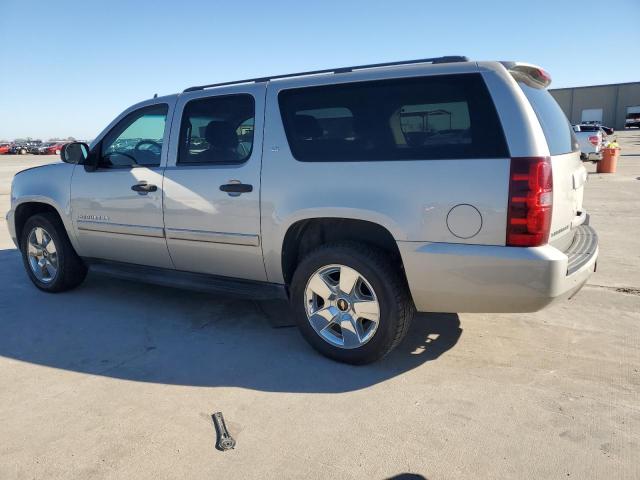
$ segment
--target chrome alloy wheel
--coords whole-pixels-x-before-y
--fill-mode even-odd
[[[352,268],[343,265],[333,264],[321,268],[312,275],[307,283],[305,290],[305,308],[309,322],[318,335],[328,343],[339,348],[350,349],[361,347],[373,338],[379,324],[380,309],[377,297],[371,285],[364,276]]]
[[[43,227],[34,227],[31,231],[28,237],[27,254],[31,270],[38,280],[43,283],[50,283],[55,279],[58,269],[58,256],[55,244],[50,234]]]

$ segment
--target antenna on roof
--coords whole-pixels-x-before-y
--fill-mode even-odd
[[[153,97],[155,100],[158,96],[158,95],[156,92]]]

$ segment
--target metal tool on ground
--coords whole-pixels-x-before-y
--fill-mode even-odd
[[[217,439],[216,448],[222,451],[225,451],[230,449],[234,449],[236,443],[229,433],[226,427],[222,413],[223,412],[215,412],[212,416],[217,435]]]

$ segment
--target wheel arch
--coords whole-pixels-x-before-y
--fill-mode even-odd
[[[58,217],[67,230],[67,234],[69,232],[65,225],[64,218],[59,211],[56,206],[48,202],[40,200],[32,200],[28,201],[24,201],[15,207],[14,218],[16,237],[19,243],[22,235],[22,231],[27,220],[34,215],[42,213],[53,213]],[[67,235],[71,238],[71,235]]]
[[[404,278],[404,270],[400,253],[396,240],[389,229],[378,223],[366,220],[343,217],[314,217],[298,220],[290,225],[284,235],[282,245],[280,250],[282,274],[285,284],[289,285],[297,265],[304,256],[321,245],[328,243],[350,241],[367,244],[389,253],[393,261],[397,263]]]

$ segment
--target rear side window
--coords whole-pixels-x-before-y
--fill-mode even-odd
[[[479,74],[452,75],[355,83],[285,90],[280,93],[279,100],[282,117],[288,141],[295,158],[301,161],[344,161],[477,158],[508,157],[508,152],[497,114],[483,80]]]
[[[184,108],[180,134],[180,145],[177,164],[232,164],[243,163],[250,157],[253,146],[255,110],[253,96],[246,94],[233,95],[196,99],[188,102]]]
[[[569,122],[561,108],[549,92],[545,89],[532,87],[523,82],[519,82],[519,84],[534,110],[539,121],[547,142],[551,155],[559,155],[577,151],[579,148],[573,131]]]

